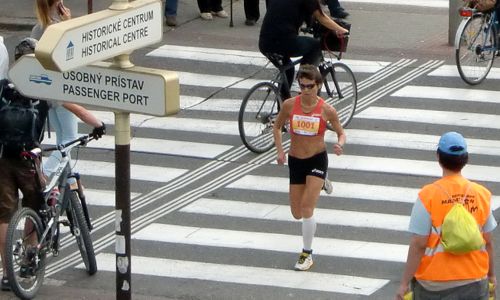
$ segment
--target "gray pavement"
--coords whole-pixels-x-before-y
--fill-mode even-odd
[[[447,59],[451,57],[452,50],[448,43],[448,8],[426,8],[415,6],[405,6],[397,5],[389,6],[376,4],[345,2],[344,7],[352,14],[348,19],[352,24],[349,46],[349,54],[354,53],[361,56],[385,56],[394,57],[415,56],[420,57],[425,56],[436,59]],[[165,33],[164,40],[171,37],[187,44],[204,44],[204,38],[216,38],[220,36],[228,46],[237,45],[257,50],[256,40],[262,18],[265,13],[264,1],[261,1],[261,19],[256,26],[250,27],[244,25],[245,20],[243,6],[243,0],[233,0],[233,11],[234,27],[229,27],[229,19],[217,19],[211,22],[200,20],[196,1],[190,0],[179,0],[178,9],[178,26],[174,28],[165,26]],[[0,29],[25,31],[30,30],[36,22],[33,0],[2,0],[0,12]],[[113,0],[66,0],[65,4],[70,8],[74,17],[82,16],[88,13],[88,4],[92,3],[93,12],[107,8]],[[223,5],[229,14],[229,0],[224,0]],[[184,40],[180,34],[187,36],[189,40]],[[198,38],[192,38],[193,34],[197,34]]]

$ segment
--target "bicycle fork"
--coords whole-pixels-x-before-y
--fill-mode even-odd
[[[90,232],[92,231],[93,227],[90,218],[86,201],[86,199],[85,195],[83,191],[83,185],[81,184],[80,175],[79,173],[72,173],[68,178],[68,179],[72,178],[75,180],[68,180],[68,183],[71,191],[76,191],[78,194],[82,207],[85,219],[86,219],[87,226]]]

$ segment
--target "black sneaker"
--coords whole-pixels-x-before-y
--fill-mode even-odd
[[[4,291],[11,291],[11,287],[9,281],[7,277],[3,277],[1,281],[1,290]]]
[[[246,19],[245,24],[245,25],[250,26],[254,26],[256,24],[256,20],[250,19]]]

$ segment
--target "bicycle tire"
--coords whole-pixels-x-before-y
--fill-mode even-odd
[[[282,100],[279,92],[276,86],[270,82],[260,82],[253,86],[246,94],[241,104],[238,119],[239,135],[244,145],[251,151],[255,153],[263,153],[271,149],[274,145],[274,140],[272,132],[274,120],[279,112],[279,105]]]
[[[30,235],[34,232],[36,233],[36,240],[32,244],[38,243],[43,233],[43,227],[42,222],[37,213],[32,209],[25,207],[16,212],[9,223],[7,230],[6,245],[6,272],[11,288],[15,295],[21,299],[30,299],[34,298],[43,283],[45,272],[45,261],[46,255],[44,249],[40,251],[36,250],[36,246],[31,247],[25,243],[26,239],[25,233],[29,229]],[[33,228],[27,229],[28,222],[33,223]],[[23,264],[24,274],[22,276],[21,266]]]
[[[324,80],[322,89],[320,93],[321,97],[329,104],[333,106],[337,112],[341,126],[344,128],[350,123],[355,112],[358,96],[357,83],[354,75],[351,69],[343,63],[339,62],[334,62],[324,71],[323,76]],[[327,126],[331,131],[334,128],[328,122]]]
[[[492,67],[496,54],[497,45],[496,40],[496,30],[494,26],[491,29],[490,33],[484,33],[488,24],[487,15],[477,14],[470,18],[462,21],[457,33],[455,45],[455,58],[458,71],[463,81],[470,85],[476,85],[482,82],[488,75]],[[487,48],[487,50],[482,49]]]
[[[97,271],[97,266],[93,244],[80,200],[79,196],[77,191],[70,191],[70,207],[69,212],[71,213],[72,231],[73,235],[74,235],[88,274],[91,275],[95,274]]]

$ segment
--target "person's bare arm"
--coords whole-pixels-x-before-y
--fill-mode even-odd
[[[285,124],[290,115],[290,113],[293,107],[294,102],[294,98],[290,98],[282,104],[278,117],[277,117],[273,126],[273,132],[274,142],[276,147],[277,153],[277,163],[283,165],[286,161],[286,155],[283,148],[282,143],[282,128]]]
[[[418,235],[414,234],[411,239],[408,251],[407,261],[405,267],[404,272],[401,279],[400,286],[395,297],[396,300],[403,299],[405,293],[408,291],[410,282],[417,270],[421,260],[425,252],[426,247],[428,239],[428,236]]]
[[[313,16],[324,26],[331,30],[336,32],[337,36],[341,36],[344,34],[349,32],[348,30],[344,28],[339,25],[329,17],[323,13],[318,10],[314,11]]]
[[[63,106],[65,108],[74,114],[81,120],[87,124],[93,127],[101,127],[104,123],[98,119],[89,111],[85,108],[77,104],[71,103],[64,103]]]

